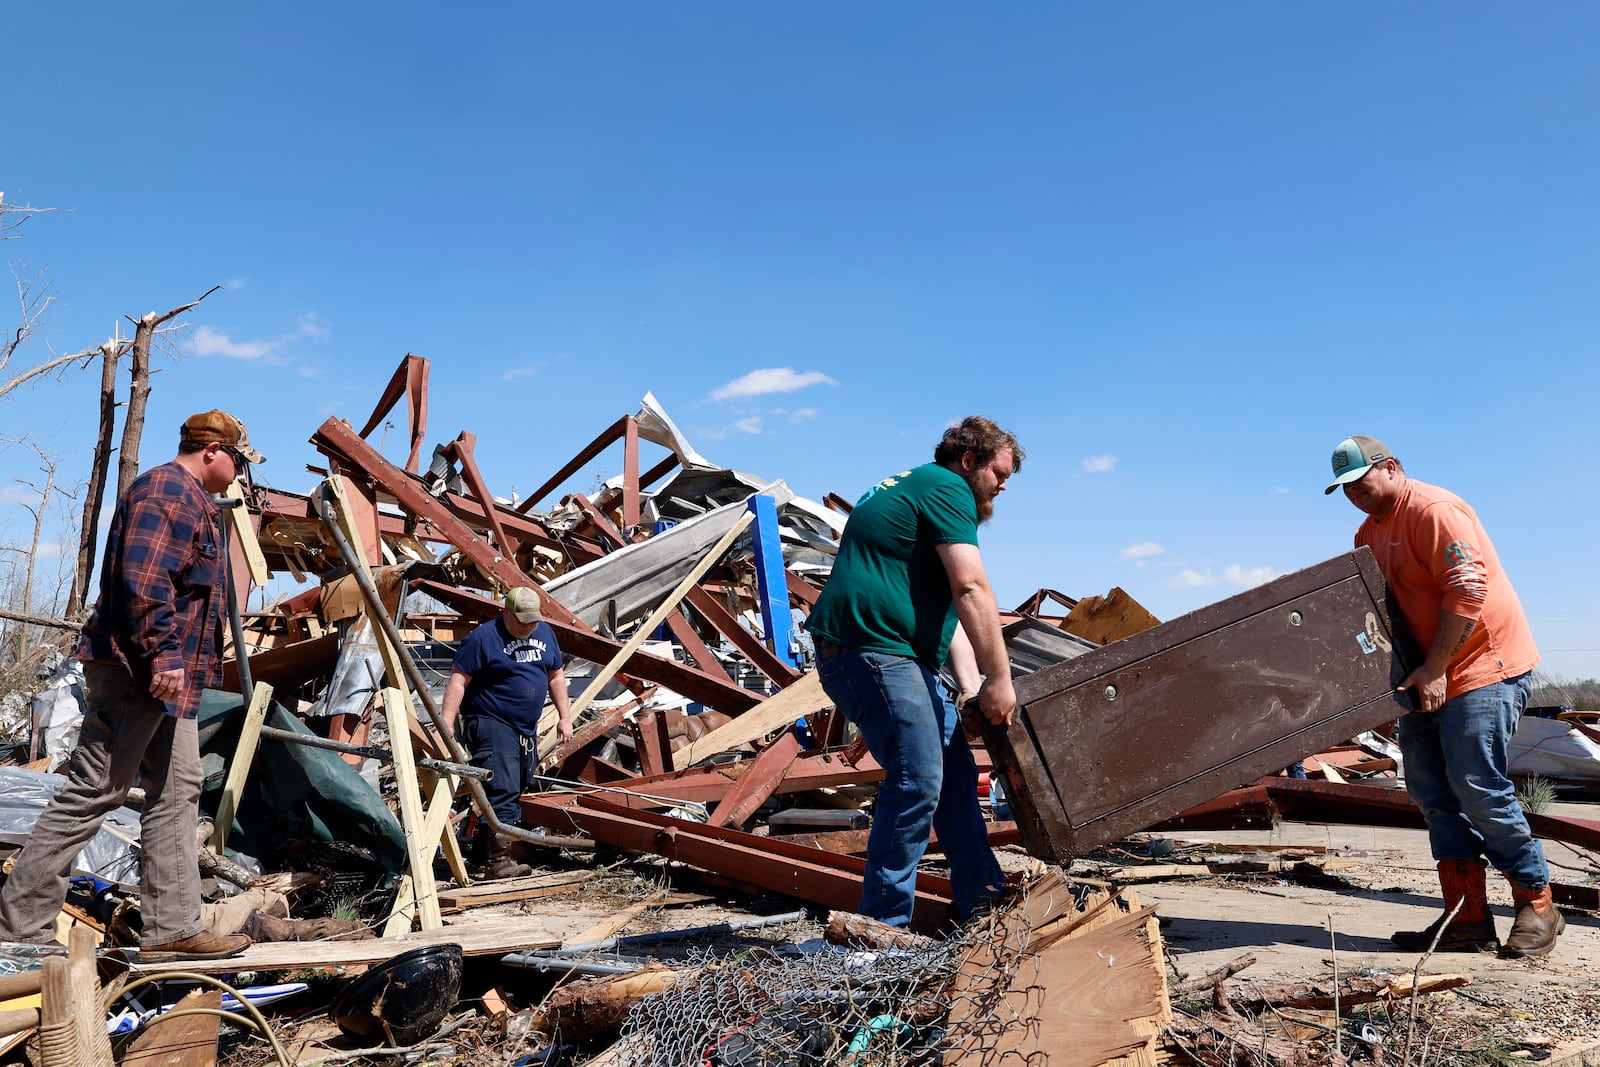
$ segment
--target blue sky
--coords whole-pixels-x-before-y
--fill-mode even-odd
[[[329,415],[361,423],[406,351],[432,359],[430,444],[469,428],[496,492],[527,491],[652,390],[702,454],[732,467],[787,480],[804,496],[857,495],[874,480],[926,458],[947,420],[980,411],[1018,432],[1029,454],[985,534],[984,555],[1006,606],[1044,585],[1078,597],[1121,586],[1166,619],[1346,550],[1360,515],[1339,496],[1323,497],[1332,445],[1352,431],[1384,437],[1417,477],[1457,490],[1478,508],[1523,599],[1551,673],[1600,678],[1600,582],[1590,561],[1599,520],[1593,471],[1600,262],[1599,8],[1581,4],[478,4],[154,4],[10,5],[5,82],[12,121],[0,162],[5,201],[53,208],[0,253],[55,280],[49,345],[71,352],[105,340],[122,316],[167,309],[225,284],[190,316],[182,357],[159,360],[143,460],[163,461],[185,415],[217,404],[239,413],[270,460],[261,479],[304,492],[311,434]],[[61,452],[64,475],[87,466],[98,375],[89,372],[0,399],[0,437],[30,431]],[[37,466],[15,446],[0,456],[0,542],[22,537],[17,477]]]

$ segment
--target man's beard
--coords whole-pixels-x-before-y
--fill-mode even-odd
[[[984,525],[992,518],[994,511],[994,496],[984,499],[980,494],[980,490],[975,477],[963,474],[963,480],[967,482],[969,488],[973,493],[977,510],[977,525]]]

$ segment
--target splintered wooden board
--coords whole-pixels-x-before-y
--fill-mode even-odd
[[[240,955],[220,960],[133,964],[139,973],[190,971],[210,974],[245,971],[331,967],[384,962],[405,951],[427,945],[455,943],[461,945],[464,956],[487,955],[560,947],[561,939],[550,934],[536,919],[499,916],[472,919],[430,931],[415,931],[395,937],[347,941],[257,943]]]

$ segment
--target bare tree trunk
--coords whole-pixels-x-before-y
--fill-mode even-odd
[[[79,542],[73,583],[66,610],[66,617],[76,617],[83,609],[89,598],[89,582],[95,566],[98,542],[98,527],[104,503],[103,499],[111,455],[114,421],[117,364],[126,344],[118,338],[101,344],[102,374],[100,390],[99,425],[90,478],[85,497],[79,534]]]
[[[37,556],[49,499],[53,490],[57,463],[47,458],[42,450],[35,446],[34,450],[44,464],[40,469],[46,476],[44,488],[40,492],[38,508],[34,513],[34,523],[32,539],[27,561],[22,598],[21,612],[26,615],[32,612],[32,595],[36,570]],[[26,650],[28,627],[23,625],[18,632],[17,660],[20,662]]]
[[[198,299],[159,315],[152,311],[135,322],[136,331],[132,346],[132,379],[119,459],[119,475],[117,498],[121,498],[138,474],[139,448],[150,386],[149,381],[150,350],[158,327],[195,306],[221,286],[214,286]]]
[[[140,445],[150,387],[149,378],[150,350],[157,320],[153,311],[137,320],[135,337],[131,346],[131,385],[123,428],[119,456],[119,475],[115,499],[120,500],[138,474]]]

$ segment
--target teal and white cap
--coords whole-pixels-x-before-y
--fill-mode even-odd
[[[1359,479],[1365,475],[1372,466],[1393,458],[1393,454],[1385,444],[1371,436],[1355,435],[1342,440],[1332,453],[1333,482],[1326,487],[1325,495],[1344,485]]]

